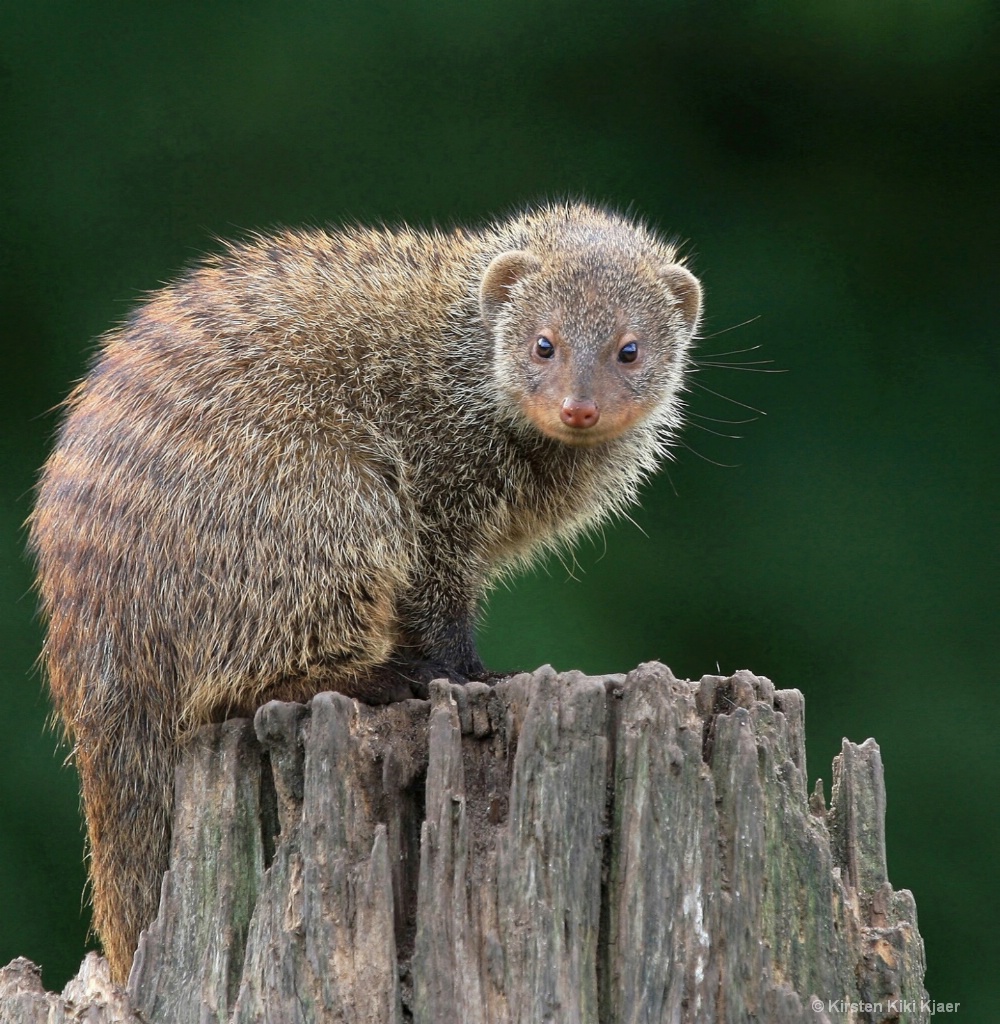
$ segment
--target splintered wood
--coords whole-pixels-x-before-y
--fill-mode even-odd
[[[544,668],[495,685],[433,683],[431,699],[372,709],[338,694],[320,694],[308,705],[269,703],[254,718],[204,728],[190,738],[177,778],[172,850],[158,917],[142,935],[127,992],[74,980],[62,996],[47,995],[23,960],[0,972],[0,1018],[13,1023],[66,1020],[86,1006],[88,1021],[487,1024],[690,1022],[926,1021],[923,952],[912,895],[891,890],[886,874],[882,764],[875,741],[845,745],[833,765],[833,805],[807,789],[802,695],[745,672],[678,682],[664,665],[649,663],[624,676],[592,677]]]

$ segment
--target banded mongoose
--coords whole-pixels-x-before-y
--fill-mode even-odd
[[[363,229],[288,231],[231,245],[141,303],[123,325],[103,337],[89,373],[71,395],[28,522],[47,634],[43,654],[56,710],[74,749],[88,830],[94,923],[117,981],[126,980],[140,931],[154,918],[168,851],[173,772],[180,736],[200,723],[250,713],[270,699],[302,700],[329,688],[373,704],[424,696],[430,678],[483,679],[473,631],[478,601],[498,573],[574,536],[633,501],[639,483],[664,455],[680,423],[685,370],[701,307],[701,288],[674,248],[639,223],[588,204],[545,205],[477,230]]]

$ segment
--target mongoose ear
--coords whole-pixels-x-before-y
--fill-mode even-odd
[[[514,250],[502,254],[493,259],[483,275],[479,291],[481,313],[485,323],[492,325],[499,310],[509,298],[509,291],[517,282],[540,269],[541,263],[536,257],[526,251]]]
[[[688,327],[693,331],[697,324],[700,315],[702,302],[702,291],[699,281],[690,271],[678,264],[672,264],[662,267],[657,274],[666,286],[675,302],[680,308]]]

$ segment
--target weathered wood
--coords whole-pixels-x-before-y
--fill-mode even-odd
[[[257,713],[257,732],[271,751],[278,749],[275,780],[280,793],[295,794],[301,782],[301,812],[294,816],[287,798],[276,856],[262,882],[261,895],[250,926],[244,974],[235,1005],[234,1021],[356,1021],[396,1023],[402,1021],[397,956],[395,906],[406,905],[406,837],[399,835],[407,816],[399,807],[417,772],[409,753],[419,751],[413,735],[421,733],[427,711],[420,701],[376,711],[338,694],[321,694],[310,703],[310,716],[300,718],[297,706],[270,704]],[[300,769],[298,755],[299,743],[303,749]]]
[[[489,686],[433,683],[430,699],[371,709],[337,694],[321,694],[307,706],[270,703],[254,720],[209,727],[192,736],[177,778],[173,846],[159,914],[141,940],[126,996],[108,983],[91,998],[91,1021],[131,1020],[131,1007],[149,1022],[234,1021],[455,1024],[723,1021],[923,1021],[930,1017],[922,984],[924,961],[912,896],[891,890],[886,873],[882,766],[876,743],[845,744],[834,764],[832,805],[807,790],[802,696],[744,672],[689,683],[652,662],[625,676],[592,677],[543,669]],[[23,961],[0,972],[0,1020],[35,1021],[70,998],[45,995]]]
[[[227,1021],[242,974],[248,926],[257,901],[264,864],[261,822],[262,757],[250,721],[235,720],[201,731],[177,768],[175,789],[179,796],[174,813],[171,865],[162,883],[160,911],[155,921],[141,934],[128,987],[134,1002],[149,1020]]]
[[[416,987],[412,1007],[414,1021],[438,1022],[597,1020],[596,955],[599,925],[601,872],[607,770],[606,695],[603,681],[572,672],[560,678],[549,668],[517,678],[491,691],[484,687],[468,695],[468,716],[480,739],[467,745],[471,754],[468,777],[463,764],[459,710],[448,687],[433,688],[426,818],[422,833],[416,949],[412,967]],[[493,721],[495,742],[482,749]]]
[[[132,1010],[126,993],[111,981],[107,962],[96,953],[88,953],[77,975],[69,982],[61,995],[46,992],[43,987],[39,968],[24,958],[17,958],[0,971],[0,1020],[5,1024],[79,1024],[84,1021],[88,1024],[146,1024]]]

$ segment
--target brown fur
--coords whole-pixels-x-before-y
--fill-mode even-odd
[[[426,233],[406,229],[287,232],[234,245],[144,302],[121,328],[106,335],[88,377],[72,393],[53,454],[44,469],[30,526],[48,632],[44,655],[55,705],[74,746],[88,828],[95,923],[117,980],[125,980],[139,932],[154,916],[168,848],[173,766],[183,730],[229,715],[248,714],[270,698],[301,699],[331,688],[376,704],[424,693],[427,679],[446,673],[458,681],[484,674],[471,632],[478,599],[499,573],[548,545],[567,540],[632,500],[641,478],[656,466],[679,422],[683,373],[700,309],[700,288],[672,249],[643,227],[587,205],[548,206],[476,232]],[[560,411],[567,398],[601,411],[594,427],[568,426]],[[639,341],[639,357],[627,364],[617,355],[626,338]],[[554,344],[550,358],[539,356],[535,339],[544,331]]]

